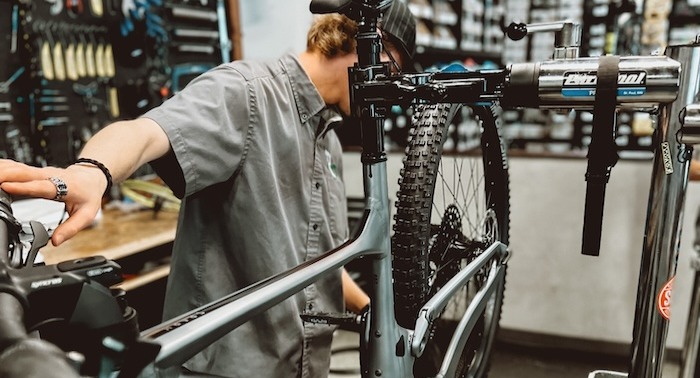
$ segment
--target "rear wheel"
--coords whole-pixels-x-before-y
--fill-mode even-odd
[[[419,309],[430,298],[461,269],[497,240],[507,244],[509,220],[509,198],[507,164],[499,133],[495,107],[474,107],[474,113],[481,119],[481,124],[471,141],[467,141],[467,149],[457,154],[450,154],[443,150],[451,118],[456,113],[455,106],[441,104],[417,107],[400,178],[392,247],[397,322],[405,328],[413,329]],[[415,376],[432,376],[437,373],[447,346],[457,325],[474,295],[485,283],[489,273],[487,264],[451,301],[434,325],[433,337],[424,354],[415,365]],[[467,341],[456,377],[486,376],[488,361],[500,317],[504,283],[500,281]]]

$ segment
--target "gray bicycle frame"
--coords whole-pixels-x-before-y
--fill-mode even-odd
[[[362,373],[364,377],[381,375],[407,377],[412,376],[413,362],[417,356],[407,352],[397,356],[397,350],[411,351],[415,353],[422,353],[422,348],[409,348],[410,340],[417,339],[424,340],[428,338],[428,329],[422,328],[415,333],[397,325],[394,315],[394,309],[390,246],[390,215],[385,161],[364,166],[364,187],[366,195],[366,206],[361,228],[351,240],[341,246],[286,272],[239,291],[211,304],[192,311],[163,324],[144,331],[142,337],[162,345],[155,362],[155,368],[165,368],[179,365],[222,336],[274,305],[293,295],[321,277],[334,271],[356,258],[366,256],[370,258],[373,272],[374,288],[370,291],[372,307],[368,330],[364,336],[368,347],[367,365]],[[448,300],[480,270],[496,257],[505,257],[507,247],[500,243],[493,243],[482,255],[449,281],[421,311],[424,314],[435,314],[445,307]],[[468,319],[482,311],[489,296],[502,281],[504,274],[504,265],[496,264],[490,270],[492,276],[480,291],[460,323],[455,335],[460,336],[470,332],[476,321]],[[450,356],[459,356],[465,343],[454,339],[443,364],[443,371],[455,371],[459,360]]]
[[[343,245],[297,267],[235,293],[223,299],[185,314],[171,321],[144,331],[141,336],[162,345],[154,365],[160,368],[179,365],[218,338],[302,289],[322,276],[336,270],[356,258],[366,256],[371,259],[373,287],[370,293],[373,306],[367,330],[363,334],[367,347],[362,376],[411,377],[414,359],[423,351],[429,327],[426,326],[453,295],[462,286],[481,268],[488,266],[490,256],[503,260],[507,255],[505,244],[496,243],[488,248],[483,258],[475,260],[456,275],[420,311],[414,332],[398,326],[395,322],[390,247],[390,223],[385,161],[371,164],[363,163],[364,187],[366,200],[365,213],[360,229],[352,239]],[[679,247],[680,222],[687,183],[691,145],[699,142],[697,128],[685,127],[685,109],[696,101],[700,83],[700,42],[693,45],[675,46],[667,48],[667,57],[681,66],[678,82],[668,84],[678,91],[674,99],[664,102],[658,101],[652,113],[656,117],[658,144],[655,152],[638,291],[629,377],[660,377],[669,322],[657,308],[657,302],[675,273]],[[454,372],[468,333],[497,285],[503,284],[504,262],[491,265],[489,278],[463,316],[451,341],[438,377],[442,377]],[[595,372],[590,375],[596,377],[612,376],[609,372]],[[620,105],[628,105],[635,101],[622,99]],[[587,103],[578,103],[576,109],[586,109]],[[647,99],[642,105],[647,109],[653,101]],[[552,107],[563,107],[555,100]],[[578,59],[569,59],[574,65]],[[550,93],[552,88],[542,88]]]

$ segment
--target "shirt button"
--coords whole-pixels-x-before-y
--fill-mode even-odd
[[[301,120],[304,121],[304,122],[308,120],[308,115],[306,113],[302,113],[301,116]]]
[[[315,188],[318,189],[320,188],[321,184],[318,182],[315,183]]]
[[[312,227],[314,231],[318,229],[318,224],[313,224]]]

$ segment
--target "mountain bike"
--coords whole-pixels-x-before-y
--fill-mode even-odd
[[[605,185],[616,160],[613,136],[614,112],[621,107],[649,110],[657,119],[655,156],[629,377],[659,377],[667,326],[667,302],[678,250],[679,218],[683,204],[691,145],[700,140],[697,97],[700,80],[700,42],[668,48],[666,56],[578,58],[580,27],[572,22],[529,25],[511,24],[507,35],[515,39],[537,32],[556,32],[554,59],[542,62],[514,64],[502,70],[391,74],[390,64],[379,60],[382,47],[376,24],[392,0],[313,0],[310,9],[316,13],[341,13],[358,21],[357,50],[359,63],[349,69],[352,111],[361,129],[365,209],[356,231],[347,242],[317,258],[164,323],[139,332],[135,312],[125,302],[123,292],[108,289],[119,280],[119,265],[98,257],[36,267],[33,258],[48,238],[34,222],[34,242],[25,249],[18,235],[22,225],[11,215],[8,196],[1,197],[0,214],[8,233],[0,233],[3,261],[0,265],[0,300],[11,302],[0,306],[9,309],[0,326],[0,346],[26,342],[25,330],[39,329],[43,338],[67,352],[69,365],[84,375],[133,376],[180,365],[205,346],[328,273],[361,256],[371,265],[371,309],[363,315],[305,313],[304,321],[356,325],[360,333],[360,364],[363,377],[486,377],[501,310],[508,257],[509,198],[508,165],[498,117],[500,106],[558,109],[593,109],[596,116],[590,152],[582,250],[585,254],[598,255]],[[392,236],[384,140],[384,119],[393,105],[414,105],[415,112],[401,175]],[[450,122],[460,105],[470,106],[481,121],[480,134],[472,150],[457,155],[443,149]],[[55,370],[56,358],[39,358],[34,367]],[[613,372],[592,372],[593,377],[615,376]],[[7,365],[0,354],[0,368]]]

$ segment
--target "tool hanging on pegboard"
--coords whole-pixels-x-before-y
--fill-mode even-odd
[[[20,50],[22,43],[22,34],[20,28],[21,10],[20,3],[13,1],[0,1],[0,23],[2,31],[0,33],[0,53],[3,58],[3,64],[0,64],[0,157],[12,159],[23,162],[32,162],[32,153],[27,132],[17,127],[26,123],[28,118],[26,114],[27,105],[26,98],[22,96],[22,88],[26,87],[28,75],[20,54]]]
[[[136,117],[173,95],[173,78],[177,79],[174,89],[178,90],[198,74],[230,59],[230,45],[226,24],[225,0],[170,1],[152,0],[0,0],[0,22],[7,30],[0,34],[0,137],[0,157],[6,157],[36,165],[68,165],[73,161],[86,141],[102,127],[119,119]]]

